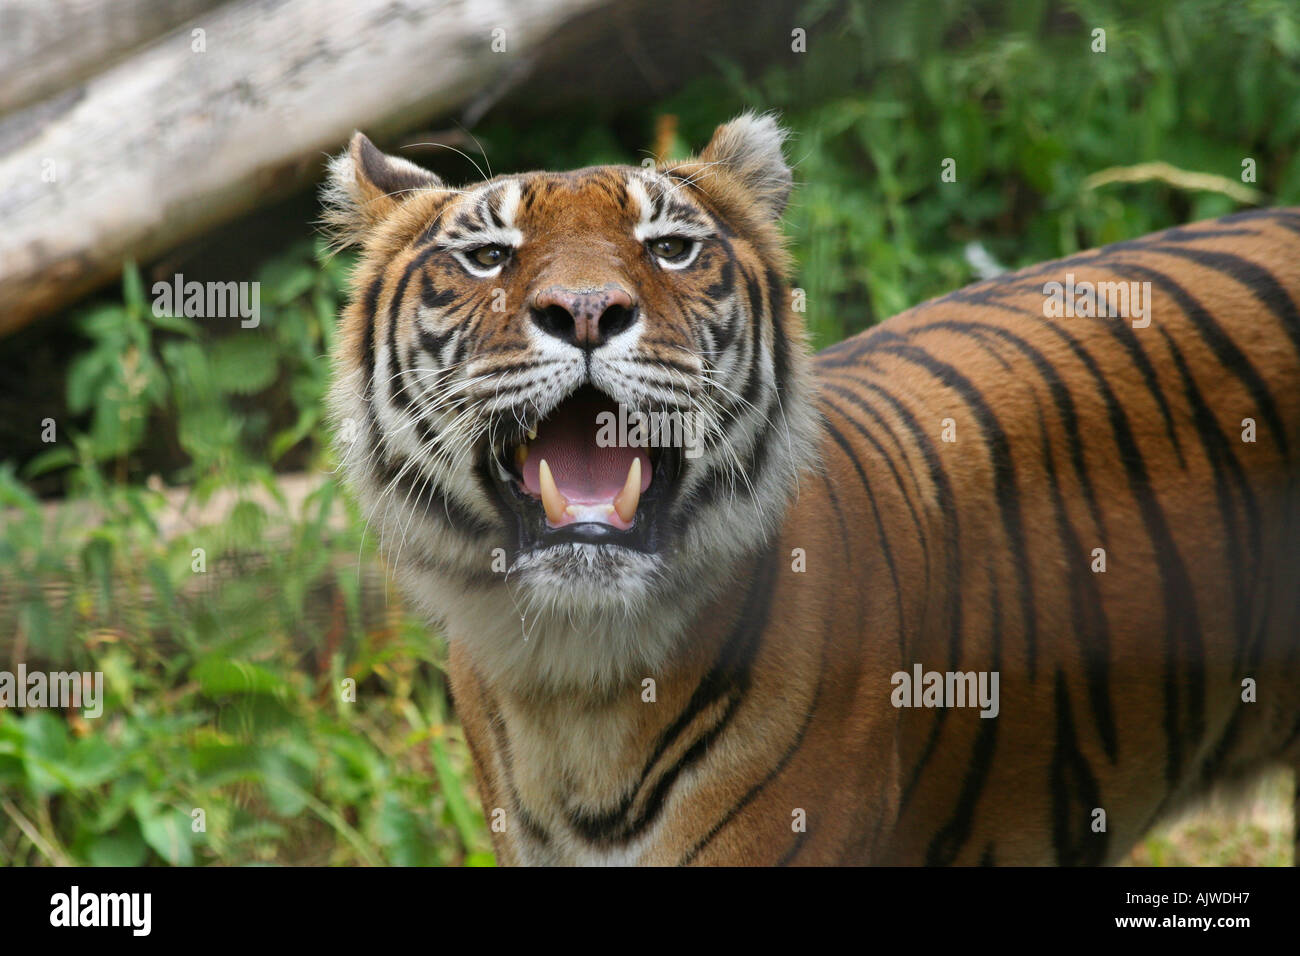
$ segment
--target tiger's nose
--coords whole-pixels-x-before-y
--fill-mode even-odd
[[[599,290],[581,290],[554,286],[539,291],[533,296],[532,313],[535,324],[547,333],[586,350],[594,349],[633,325],[637,319],[637,310],[630,293],[617,286],[611,285]]]

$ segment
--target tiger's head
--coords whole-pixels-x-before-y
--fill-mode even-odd
[[[727,585],[739,561],[771,540],[802,472],[812,462],[815,426],[807,346],[783,284],[787,262],[778,222],[793,181],[782,151],[784,133],[771,117],[746,114],[719,128],[699,157],[658,167],[614,166],[500,176],[458,189],[404,159],[384,155],[361,133],[330,165],[325,220],[339,241],[361,246],[352,300],[343,315],[336,353],[332,403],[342,462],[396,576],[418,606],[478,648],[483,665],[586,683],[615,678],[663,659],[691,612]]]

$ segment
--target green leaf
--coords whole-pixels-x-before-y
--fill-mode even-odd
[[[386,862],[400,866],[421,866],[433,863],[430,852],[431,843],[421,824],[421,819],[407,807],[403,805],[398,794],[390,791],[384,794],[374,824],[376,839],[385,852]]]
[[[130,322],[129,316],[123,305],[117,303],[93,308],[79,316],[78,324],[83,333],[92,339],[101,342],[105,340],[125,340]]]
[[[48,711],[40,711],[26,715],[19,723],[22,734],[21,751],[29,784],[33,791],[39,794],[53,794],[62,792],[67,788],[68,778],[63,766],[69,750],[69,742],[66,724]]]
[[[292,688],[285,680],[273,672],[259,665],[244,661],[212,656],[202,659],[190,672],[190,678],[198,682],[202,691],[206,696],[213,697],[236,694],[270,694],[287,695],[291,693]]]
[[[197,338],[200,334],[200,326],[189,318],[184,316],[164,314],[158,315],[151,308],[147,314],[150,322],[158,328],[182,334],[192,338]]]
[[[111,359],[106,350],[96,349],[75,357],[69,365],[66,386],[66,394],[69,410],[76,414],[80,414],[90,408],[103,388],[108,378]]]
[[[24,469],[25,476],[30,479],[52,471],[68,467],[76,463],[76,456],[73,450],[67,446],[61,446],[52,448],[35,456],[29,461]]]
[[[92,866],[123,867],[133,867],[142,865],[146,859],[148,848],[138,824],[134,818],[127,818],[122,827],[115,832],[97,835],[91,838],[85,852],[87,862]]]
[[[163,860],[172,865],[187,866],[193,863],[191,819],[188,814],[174,808],[157,806],[148,796],[137,799],[133,807],[144,840]]]
[[[148,788],[144,776],[137,772],[128,772],[118,777],[112,784],[107,798],[101,801],[85,824],[90,831],[96,833],[105,833],[128,826],[137,827],[133,820],[129,823],[121,823],[135,801],[141,798]]]
[[[272,440],[269,450],[269,456],[272,462],[276,461],[301,441],[309,436],[320,420],[320,413],[318,408],[314,406],[301,408],[297,421],[292,427],[281,431]]]
[[[239,330],[220,340],[211,350],[210,358],[213,380],[221,390],[236,394],[253,394],[269,387],[275,380],[278,370],[278,356],[274,341],[251,330]]]
[[[463,845],[467,849],[474,847],[477,841],[476,837],[481,828],[475,819],[475,815],[466,798],[464,785],[451,763],[442,740],[437,737],[432,737],[431,744],[433,760],[443,795],[447,802],[449,811]]]
[[[268,301],[272,304],[285,304],[309,291],[315,284],[318,273],[313,266],[302,263],[298,256],[272,261],[260,272],[259,276]]]
[[[259,755],[259,765],[262,771],[262,783],[268,802],[275,813],[286,818],[294,817],[301,813],[308,805],[306,789],[311,783],[310,775],[300,766],[280,751],[265,749]]]
[[[137,267],[134,261],[127,260],[123,268],[123,294],[126,305],[133,315],[143,317],[150,313],[151,309],[146,301],[142,281]]]

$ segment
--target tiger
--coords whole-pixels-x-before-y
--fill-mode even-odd
[[[402,595],[448,641],[448,683],[500,865],[1103,865],[1121,862],[1151,827],[1211,794],[1300,763],[1300,209],[1261,208],[1156,233],[986,279],[905,311],[814,355],[796,298],[781,220],[795,183],[778,117],[749,111],[720,126],[690,159],[499,175],[457,188],[356,133],[326,173],[323,220],[337,244],[359,247],[352,296],[341,315],[329,395],[339,463]],[[612,426],[636,414],[662,417],[658,442]]]

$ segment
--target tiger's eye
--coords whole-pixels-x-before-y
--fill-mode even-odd
[[[470,256],[479,266],[490,267],[500,264],[506,256],[506,251],[504,247],[497,245],[489,245],[481,247],[470,252]]]
[[[651,245],[654,254],[664,259],[672,260],[680,258],[685,255],[689,248],[688,240],[682,237],[665,237],[654,240]]]

